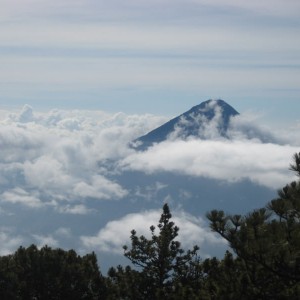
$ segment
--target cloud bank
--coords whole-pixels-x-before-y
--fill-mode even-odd
[[[114,174],[130,170],[139,171],[152,174],[156,172],[172,172],[191,176],[206,177],[229,182],[235,182],[246,179],[275,190],[290,181],[292,174],[287,170],[293,154],[299,151],[299,140],[291,133],[284,137],[258,125],[248,117],[238,116],[232,120],[229,132],[230,139],[222,138],[217,132],[217,126],[220,122],[220,114],[216,114],[210,124],[204,125],[202,135],[209,140],[190,138],[183,140],[173,136],[165,142],[155,145],[144,152],[137,152],[127,146],[130,141],[161,124],[166,119],[149,115],[141,115],[109,114],[102,112],[72,111],[52,111],[43,113],[35,112],[30,106],[25,106],[20,113],[11,113],[1,121],[0,136],[1,158],[0,185],[1,202],[22,205],[37,209],[46,206],[54,207],[60,213],[85,214],[94,211],[86,206],[88,201],[113,201],[122,199],[132,193],[125,186],[121,186],[114,178]]]
[[[18,112],[1,111],[0,130],[0,212],[4,227],[0,229],[0,239],[5,246],[1,253],[5,254],[13,251],[21,244],[35,243],[41,246],[46,243],[54,247],[69,245],[80,248],[82,252],[98,249],[101,253],[121,254],[123,244],[129,243],[130,230],[134,228],[140,234],[149,234],[149,226],[157,224],[161,211],[154,209],[145,210],[143,205],[160,204],[155,200],[163,194],[163,199],[171,204],[180,203],[184,199],[191,201],[194,195],[185,190],[178,191],[178,195],[168,195],[168,188],[171,183],[161,179],[145,184],[141,182],[128,186],[125,181],[119,181],[120,176],[137,171],[143,174],[158,174],[165,173],[186,175],[195,178],[209,178],[230,184],[244,180],[249,180],[274,191],[294,179],[288,167],[294,153],[299,151],[300,142],[298,134],[298,124],[280,132],[272,132],[267,128],[259,124],[259,120],[247,115],[240,116],[231,120],[228,134],[230,139],[218,135],[217,128],[221,121],[220,114],[216,114],[211,124],[204,124],[202,128],[205,139],[186,138],[181,140],[178,134],[159,144],[154,145],[144,152],[136,151],[129,147],[129,142],[164,123],[169,118],[150,115],[127,115],[123,113],[112,114],[100,111],[72,111],[54,110],[46,112],[35,111],[28,105]],[[224,243],[213,235],[201,217],[195,217],[182,210],[177,209],[174,213],[174,221],[180,228],[180,240],[186,249],[198,243],[201,248],[201,255],[205,257],[215,249],[225,247]],[[50,214],[54,224],[43,223],[43,228],[34,230],[30,227],[27,213],[36,218],[35,223],[39,224],[40,214]],[[132,199],[140,207],[133,214],[122,210]],[[86,225],[81,227],[87,231],[78,233],[78,222]],[[17,225],[11,221],[10,216],[19,220]],[[113,214],[118,207],[118,218]],[[68,218],[67,228],[64,218]],[[86,229],[94,222],[90,229]]]
[[[1,201],[37,208],[47,205],[56,207],[60,212],[77,213],[85,213],[90,210],[83,206],[87,199],[102,200],[118,200],[127,195],[128,191],[112,179],[107,177],[108,170],[104,165],[106,160],[113,160],[123,156],[130,152],[126,144],[137,134],[151,122],[151,126],[161,121],[161,118],[152,116],[127,116],[121,113],[110,115],[101,112],[91,115],[76,111],[71,112],[53,111],[44,114],[34,113],[31,107],[25,106],[20,113],[9,114],[1,123],[0,134],[1,158],[0,185]]]
[[[255,142],[243,141],[206,141],[191,140],[185,141],[164,142],[154,146],[145,152],[131,154],[122,161],[121,165],[126,170],[131,169],[151,173],[166,171],[184,174],[191,176],[201,176],[231,182],[239,181],[244,179],[248,179],[256,183],[275,189],[290,181],[292,175],[288,170],[288,165],[293,153],[298,151],[299,147],[287,145],[282,146],[273,144],[264,144]]]
[[[239,115],[231,117],[225,138],[219,130],[224,127],[221,108],[212,100],[208,109],[214,109],[214,116],[210,121],[203,115],[195,115],[189,120],[182,117],[166,141],[156,144],[144,151],[131,153],[120,162],[120,166],[125,170],[137,170],[152,174],[156,172],[172,172],[194,176],[206,177],[229,182],[235,182],[247,179],[260,185],[275,189],[285,184],[291,177],[288,168],[287,158],[291,158],[291,154],[299,151],[300,140],[292,134],[293,139],[288,140],[288,135],[283,136],[257,123],[257,119],[250,115]],[[198,128],[197,137],[189,136],[186,130]]]

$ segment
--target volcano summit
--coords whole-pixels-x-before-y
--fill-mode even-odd
[[[219,99],[220,100],[208,100],[192,108],[186,112],[172,119],[161,126],[138,138],[133,143],[133,147],[138,150],[144,150],[156,143],[159,143],[168,139],[186,139],[190,137],[194,137],[202,139],[207,139],[216,136],[227,137],[227,132],[231,118],[240,114],[232,107],[224,101]]]

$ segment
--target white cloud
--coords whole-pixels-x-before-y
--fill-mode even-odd
[[[126,157],[121,163],[123,169],[129,169],[143,171],[147,173],[153,173],[163,171],[179,173],[194,176],[201,176],[231,182],[235,182],[244,179],[248,179],[256,183],[275,189],[279,188],[283,185],[290,181],[291,177],[288,167],[292,155],[298,151],[299,147],[287,145],[280,145],[250,140],[238,141],[240,140],[198,140],[193,139],[185,141],[180,140],[172,141],[168,141],[155,145],[144,152],[137,152]]]
[[[152,201],[156,198],[157,194],[159,191],[168,187],[169,186],[160,182],[156,182],[154,185],[140,186],[136,186],[134,193],[134,195],[145,199],[149,201]]]
[[[1,244],[0,251],[0,255],[6,255],[11,254],[14,250],[15,252],[16,248],[20,246],[23,242],[23,238],[19,236],[12,236],[12,234],[10,230],[5,229],[1,229],[0,232],[0,246]]]
[[[45,1],[46,6],[50,6],[50,11],[43,5],[40,7],[48,17],[43,22],[29,15],[25,21],[2,23],[0,29],[0,39],[3,46],[17,51],[5,51],[0,56],[0,62],[3,70],[0,75],[1,81],[13,83],[18,86],[23,82],[28,88],[29,84],[50,85],[53,91],[53,85],[76,88],[81,87],[87,90],[98,87],[112,88],[117,86],[168,87],[188,89],[199,86],[211,89],[216,87],[226,89],[230,86],[235,89],[252,86],[270,88],[282,86],[297,87],[299,74],[298,69],[286,67],[298,64],[299,43],[297,37],[299,33],[297,28],[264,26],[262,31],[253,26],[238,26],[225,21],[210,23],[198,26],[173,22],[162,25],[153,21],[148,24],[133,21],[123,22],[103,22],[80,20],[68,16],[67,20],[49,16],[53,4]],[[261,6],[273,9],[276,5],[241,4],[237,1],[222,2],[200,1],[199,5],[211,5],[215,7],[257,7],[261,12]],[[95,4],[78,5],[83,15],[82,5],[98,15],[98,7],[91,9]],[[288,7],[291,12],[295,12],[294,5],[288,5],[284,2],[276,1],[281,3],[281,13]],[[40,6],[36,3],[25,7],[25,18],[27,10],[34,10]],[[147,16],[147,3],[137,5]],[[67,4],[59,5],[60,9],[68,7],[67,11],[77,6]],[[193,15],[193,10],[184,17],[189,21],[189,14]],[[278,66],[271,73],[268,67]],[[168,5],[168,9],[174,6],[173,2]],[[181,10],[177,9],[175,20]],[[183,6],[186,2],[176,1]],[[162,5],[160,0],[154,5]],[[128,5],[121,3],[123,9]],[[13,5],[12,12],[16,9]],[[114,12],[119,10],[115,7]]]
[[[176,1],[122,1],[110,1],[106,3],[102,1],[63,1],[59,3],[48,1],[24,1],[1,2],[1,17],[0,35],[1,45],[0,62],[2,69],[0,76],[2,99],[39,99],[41,103],[59,97],[72,103],[73,97],[80,98],[79,93],[85,93],[84,102],[90,103],[89,95],[93,100],[98,93],[105,98],[113,96],[129,99],[140,97],[140,90],[152,91],[156,97],[161,99],[161,89],[170,94],[170,90],[177,92],[210,94],[251,96],[266,93],[268,97],[280,97],[278,90],[289,90],[298,88],[299,71],[297,67],[299,59],[299,31],[296,25],[299,18],[299,4],[295,1],[250,1],[208,1],[204,0]],[[74,127],[78,126],[69,120],[65,125]],[[118,93],[120,88],[128,89],[123,94]],[[292,98],[296,97],[295,92],[288,91]]]
[[[212,110],[214,114],[210,120],[203,114],[193,113],[189,115],[190,120],[182,115],[179,121],[175,126],[174,130],[168,137],[169,140],[183,139],[187,138],[190,134],[191,129],[197,128],[197,132],[192,133],[201,139],[217,139],[222,138],[222,134],[220,134],[220,128],[224,128],[224,121],[222,115],[222,108],[217,105],[216,101],[210,101],[202,111],[204,113],[210,110]]]
[[[35,240],[38,248],[41,248],[46,245],[50,247],[58,247],[59,245],[59,243],[57,239],[56,239],[51,235],[45,235],[33,234],[32,236]]]
[[[128,116],[122,113],[112,114],[101,112],[73,111],[61,111],[55,110],[44,113],[35,112],[29,106],[25,106],[20,113],[12,113],[6,118],[1,121],[0,136],[0,145],[2,153],[0,160],[1,167],[0,172],[0,187],[1,201],[26,205],[30,207],[40,207],[47,204],[53,206],[59,212],[75,214],[85,214],[92,212],[83,203],[89,198],[104,200],[118,200],[127,195],[129,192],[107,174],[116,172],[114,165],[107,162],[124,156],[134,151],[127,146],[129,141],[153,127],[162,122],[163,118],[148,115],[140,116]]]
[[[145,24],[138,27],[129,23],[125,24],[85,23],[81,26],[75,22],[58,22],[56,23],[42,22],[38,28],[34,20],[29,20],[21,28],[17,22],[16,25],[3,25],[0,29],[0,36],[2,41],[2,45],[14,47],[25,47],[40,48],[53,47],[61,51],[61,55],[52,57],[48,62],[55,62],[54,57],[58,58],[65,53],[63,50],[72,48],[82,51],[77,60],[79,63],[85,55],[84,50],[124,50],[147,51],[147,53],[154,51],[167,51],[174,50],[173,54],[186,52],[195,54],[197,51],[226,51],[233,50],[232,43],[240,39],[244,43],[235,43],[234,50],[255,51],[270,49],[273,46],[278,46],[278,50],[294,49],[299,43],[293,40],[291,45],[286,45],[286,42],[291,40],[297,30],[293,28],[278,40],[274,30],[267,28],[263,31],[257,33],[257,30],[245,27],[239,28],[227,25],[220,27],[209,25],[203,27],[172,25],[167,25],[161,26],[153,24],[149,25]],[[35,58],[36,61],[43,62],[47,56]],[[102,58],[115,58],[108,53]],[[285,32],[283,28],[279,28],[277,34]],[[28,55],[24,62],[30,62]],[[72,56],[65,62],[72,61]],[[94,55],[87,61],[92,61]],[[100,61],[96,58],[95,62]]]
[[[202,8],[206,13],[205,6],[211,8],[223,10],[224,8],[245,10],[260,15],[274,15],[295,16],[299,10],[299,4],[297,0],[288,0],[290,1],[279,0],[251,1],[251,2],[232,0],[216,0],[212,1],[206,0],[188,0],[184,1],[180,0],[154,0],[150,2],[141,0],[130,0],[126,1],[114,0],[108,2],[102,1],[90,1],[88,2],[76,0],[64,0],[59,2],[55,2],[47,0],[23,0],[22,2],[15,0],[7,1],[1,0],[1,16],[5,19],[9,17],[12,18],[24,19],[26,16],[34,18],[63,18],[73,19],[76,17],[95,19],[98,13],[103,11],[102,18],[105,19],[123,20],[126,16],[128,20],[135,19],[139,16],[142,18],[149,18],[149,11],[154,12],[159,16],[159,9],[166,11],[167,8],[169,12],[166,17],[170,17],[170,13],[174,13],[174,17],[186,7],[193,9]]]
[[[57,211],[60,213],[70,214],[79,215],[86,215],[91,213],[95,211],[94,210],[89,208],[82,204],[78,204],[76,205],[72,205],[58,206]]]
[[[129,214],[118,220],[111,221],[94,236],[81,236],[81,241],[86,249],[96,249],[105,252],[113,252],[118,254],[122,253],[122,245],[130,245],[130,233],[132,229],[136,230],[138,236],[143,235],[150,239],[150,226],[156,226],[161,214],[161,210],[150,210],[138,213]],[[205,250],[201,252],[204,256],[208,254],[204,251],[211,246],[224,246],[226,243],[211,232],[208,227],[201,218],[195,217],[182,211],[178,211],[173,214],[172,220],[180,228],[179,235],[177,239],[182,243],[182,247],[186,249],[191,248],[196,244]]]
[[[117,199],[122,198],[127,195],[127,191],[123,189],[120,185],[107,179],[102,176],[96,175],[91,178],[91,183],[83,182],[79,182],[74,188],[74,194],[80,196],[78,197],[86,198],[88,197],[98,199],[96,198],[103,199],[110,199],[114,197]]]
[[[238,140],[253,140],[260,141],[265,143],[284,144],[284,137],[277,133],[275,135],[269,128],[259,125],[258,117],[250,114],[243,114],[242,116],[240,115],[231,118],[228,135],[231,139]],[[298,140],[296,143],[300,141]]]
[[[93,213],[86,201],[91,198],[101,200],[119,200],[132,193],[146,199],[152,198],[165,186],[158,182],[153,186],[135,186],[131,192],[117,182],[114,176],[124,170],[137,170],[149,173],[164,171],[211,178],[232,182],[248,179],[261,185],[276,189],[290,181],[291,177],[288,166],[294,153],[298,152],[299,138],[297,138],[298,126],[292,130],[288,127],[287,132],[272,133],[267,129],[257,125],[258,121],[248,116],[239,116],[232,120],[229,133],[232,140],[227,140],[217,135],[216,129],[220,123],[220,112],[216,112],[215,117],[209,126],[204,123],[202,135],[210,140],[197,140],[191,138],[185,141],[172,139],[155,146],[144,152],[137,152],[127,147],[128,143],[140,135],[144,134],[164,122],[166,118],[147,115],[135,115],[129,116],[122,113],[110,114],[102,112],[74,111],[60,111],[56,110],[42,113],[36,112],[26,105],[20,113],[5,114],[9,116],[1,121],[0,136],[0,143],[2,154],[0,160],[0,192],[2,202],[26,205],[33,208],[38,208],[48,204],[60,213],[77,214]]]
[[[8,190],[1,194],[1,201],[6,202],[17,204],[22,204],[22,205],[34,208],[38,208],[42,206],[42,203],[39,198],[34,195],[36,193],[31,194],[23,189],[18,187]]]
[[[288,134],[273,132],[268,128],[260,125],[258,117],[250,114],[246,114],[234,116],[230,120],[225,138],[220,131],[224,126],[221,108],[212,100],[205,109],[214,109],[213,119],[209,120],[203,115],[191,115],[190,119],[181,117],[173,132],[169,135],[167,140],[159,144],[155,144],[146,151],[130,153],[119,162],[122,169],[129,170],[136,170],[151,173],[163,171],[172,172],[194,176],[201,176],[231,182],[235,182],[247,179],[272,189],[277,189],[290,180],[292,175],[288,171],[288,165],[293,154],[299,151],[300,140],[287,129]],[[198,137],[188,135],[192,129],[195,133]]]
[[[71,237],[72,233],[71,234],[71,229],[69,228],[63,227],[61,227],[57,229],[54,234],[57,236],[67,238]]]
[[[284,16],[282,15],[289,16],[298,15],[300,7],[299,1],[295,0],[288,1],[280,0],[275,0],[259,1],[261,0],[249,1],[227,0],[226,1],[218,0],[211,1],[207,0],[190,0],[198,4],[203,4],[216,7],[227,7],[232,9],[235,8],[253,12],[259,15],[264,15],[269,16],[267,15]]]

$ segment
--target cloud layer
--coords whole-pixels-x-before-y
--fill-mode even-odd
[[[29,106],[25,106],[19,114],[11,114],[1,122],[0,137],[0,142],[2,154],[0,161],[1,165],[0,178],[1,202],[17,203],[36,208],[46,205],[57,207],[59,211],[72,213],[89,211],[82,204],[72,207],[70,203],[84,202],[88,199],[105,200],[117,200],[124,197],[128,192],[116,182],[106,176],[108,171],[104,166],[106,160],[116,159],[125,155],[131,150],[127,148],[127,143],[145,127],[147,131],[147,119],[151,120],[151,126],[162,119],[151,116],[127,116],[123,114],[108,115],[100,112],[92,117],[84,114],[84,112],[73,112],[53,111],[43,114],[35,114]]]
[[[8,101],[19,104],[21,99],[29,99],[40,105],[51,107],[50,101],[57,105],[82,106],[86,105],[104,107],[109,100],[121,99],[130,105],[143,101],[144,107],[151,109],[153,101],[162,106],[170,99],[180,104],[179,95],[183,95],[192,102],[200,95],[237,97],[279,99],[284,95],[286,99],[298,99],[299,73],[299,3],[295,1],[252,1],[248,3],[234,0],[218,1],[195,0],[181,1],[158,0],[149,2],[143,1],[87,1],[89,2],[63,0],[58,4],[47,0],[43,1],[28,0],[8,2],[1,0],[0,48],[1,80],[0,104],[6,105]],[[141,100],[141,95],[150,94],[146,100]]]
[[[288,169],[287,158],[291,159],[293,153],[297,152],[300,148],[288,145],[282,146],[271,144],[264,144],[251,141],[206,141],[190,140],[188,141],[178,141],[161,143],[150,148],[147,152],[135,153],[129,156],[122,161],[122,166],[126,169],[131,169],[151,173],[164,171],[173,172],[194,176],[200,176],[232,182],[248,179],[256,183],[272,188],[280,187],[291,179],[291,175]]]
[[[129,142],[142,135],[165,122],[168,118],[149,115],[127,115],[123,113],[112,114],[99,111],[70,111],[54,110],[47,112],[38,112],[26,105],[20,112],[2,112],[0,132],[0,148],[2,154],[0,160],[0,212],[3,226],[0,230],[0,239],[5,244],[2,253],[12,251],[20,244],[26,245],[31,242],[41,245],[46,243],[54,247],[62,246],[75,247],[83,252],[96,249],[104,253],[120,253],[123,244],[128,242],[130,230],[134,228],[141,234],[146,234],[150,225],[156,224],[161,210],[153,209],[144,210],[152,204],[157,208],[159,198],[164,194],[163,200],[178,205],[185,199],[190,203],[194,195],[185,190],[178,191],[178,195],[168,195],[169,182],[159,179],[147,184],[141,182],[126,184],[126,172],[138,171],[142,174],[158,174],[165,173],[186,175],[195,178],[209,178],[230,184],[238,181],[249,180],[274,191],[294,179],[288,167],[294,153],[299,151],[298,127],[277,133],[257,124],[259,120],[247,115],[237,117],[231,121],[229,135],[231,139],[227,139],[217,134],[216,126],[203,126],[207,140],[196,139],[190,137],[183,140],[173,136],[168,140],[154,146],[143,152],[136,151],[129,147]],[[216,245],[224,247],[224,243],[212,235],[201,217],[189,214],[182,209],[175,209],[174,220],[180,228],[181,240],[185,247],[190,247],[194,244],[200,244],[203,257],[209,254]],[[220,114],[216,114],[213,124],[220,124]],[[130,208],[134,201],[137,206],[134,212],[130,213]],[[10,217],[18,219],[18,225]],[[34,224],[40,224],[33,230]]]
[[[290,180],[291,175],[288,168],[292,155],[298,151],[299,140],[290,131],[291,141],[258,125],[254,125],[255,121],[243,116],[235,117],[231,122],[229,133],[230,140],[221,137],[216,130],[219,123],[220,113],[207,125],[203,125],[201,134],[209,140],[190,138],[184,140],[178,139],[172,135],[169,140],[154,146],[144,152],[135,151],[127,146],[130,141],[161,124],[165,118],[146,115],[107,114],[103,112],[65,111],[52,111],[45,113],[34,112],[31,107],[25,106],[20,113],[10,113],[1,123],[0,134],[1,158],[0,185],[1,201],[37,208],[47,205],[52,206],[62,212],[77,213],[86,213],[90,210],[84,206],[88,199],[101,200],[115,200],[122,199],[130,193],[125,186],[121,186],[114,178],[114,174],[118,174],[126,170],[136,170],[148,173],[165,171],[194,176],[201,176],[231,182],[247,179],[264,186],[276,189]]]

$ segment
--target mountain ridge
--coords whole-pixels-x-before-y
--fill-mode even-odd
[[[229,126],[230,118],[240,114],[231,106],[222,99],[210,99],[192,107],[192,108],[187,111],[172,119],[160,126],[133,141],[132,146],[137,150],[144,150],[153,145],[164,141],[171,137],[185,139],[188,137],[192,136],[205,139],[205,129],[207,125],[212,125],[212,122],[215,121],[214,125],[220,136],[227,137],[226,133]]]

